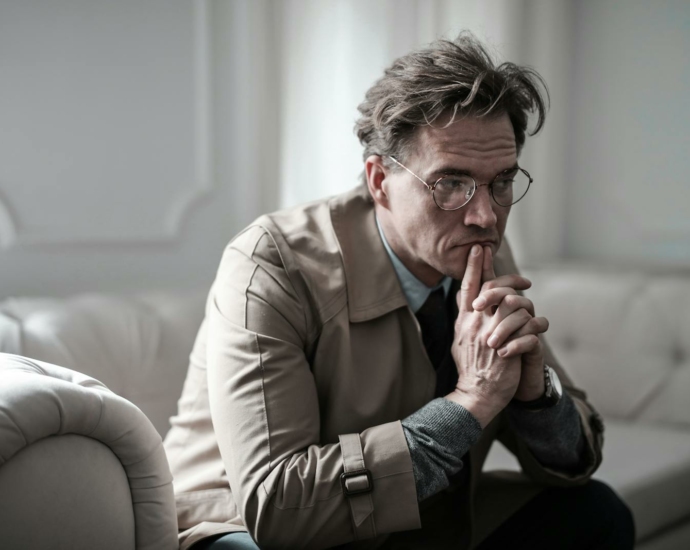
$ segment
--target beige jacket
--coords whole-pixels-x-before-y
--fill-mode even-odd
[[[419,326],[408,305],[376,228],[373,205],[364,186],[349,193],[259,218],[228,244],[207,302],[206,316],[197,338],[179,406],[165,444],[174,479],[182,549],[209,535],[247,529],[262,548],[325,548],[357,541],[347,548],[375,548],[382,544],[390,532],[420,529],[420,509],[429,503],[418,503],[410,455],[400,421],[434,398],[435,371],[423,347]],[[499,438],[516,454],[526,474],[538,483],[557,485],[584,483],[600,463],[602,438],[594,412],[581,391],[569,388],[581,416],[591,460],[586,472],[570,477],[542,467],[510,430],[501,413],[486,429],[471,451],[470,489],[462,497],[463,546],[470,546],[474,526],[472,497],[481,475],[482,464],[493,440]],[[345,496],[341,476],[347,470],[367,469],[373,484],[373,491]],[[517,272],[507,244],[496,254],[496,273]],[[345,478],[347,488],[369,488],[366,475],[352,475]],[[572,385],[552,357],[548,357],[567,387]]]

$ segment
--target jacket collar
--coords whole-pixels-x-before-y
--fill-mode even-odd
[[[373,202],[365,185],[361,185],[351,191],[331,199],[330,208],[332,224],[339,244],[343,262],[348,300],[349,318],[351,322],[363,322],[382,316],[398,308],[408,305],[394,268],[385,249],[376,224]]]
[[[394,268],[385,249],[376,224],[373,202],[365,185],[361,185],[346,193],[333,197],[330,202],[330,211],[333,227],[339,244],[343,261],[349,308],[349,318],[351,322],[367,321],[383,315],[408,304]],[[506,238],[505,237],[494,259],[494,269],[498,276],[511,273],[519,273]],[[454,296],[460,290],[461,280],[452,280],[450,293]]]
[[[415,314],[419,311],[430,295],[439,288],[443,288],[446,299],[451,286],[452,280],[449,276],[444,276],[440,283],[433,287],[428,287],[414,275],[407,268],[391,248],[387,241],[386,237],[380,224],[377,217],[377,226],[383,245],[394,268],[404,294],[411,309]]]

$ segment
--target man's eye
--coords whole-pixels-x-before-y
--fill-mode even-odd
[[[514,181],[513,179],[506,179],[504,180],[498,180],[493,183],[493,189],[494,193],[500,193],[505,192],[511,190],[513,185]]]
[[[462,178],[446,177],[439,181],[436,188],[440,188],[439,190],[445,191],[464,192],[473,187],[472,182]]]

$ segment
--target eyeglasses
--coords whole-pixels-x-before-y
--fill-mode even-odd
[[[446,175],[439,178],[431,185],[418,176],[392,156],[387,157],[408,172],[427,187],[431,191],[434,202],[442,210],[452,211],[463,207],[471,200],[479,186],[488,184],[490,193],[493,199],[499,206],[508,207],[516,203],[525,196],[533,180],[527,171],[517,166],[498,174],[492,182],[478,185],[474,179],[468,175]]]

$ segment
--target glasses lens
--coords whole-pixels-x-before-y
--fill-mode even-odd
[[[455,210],[467,204],[474,194],[475,188],[475,184],[473,178],[458,176],[447,176],[440,179],[436,184],[434,188],[434,199],[436,203],[441,209],[448,210]]]
[[[491,187],[492,196],[498,205],[505,206],[509,206],[520,200],[528,191],[530,184],[530,179],[525,172],[517,168],[516,170],[499,175],[493,183]]]

